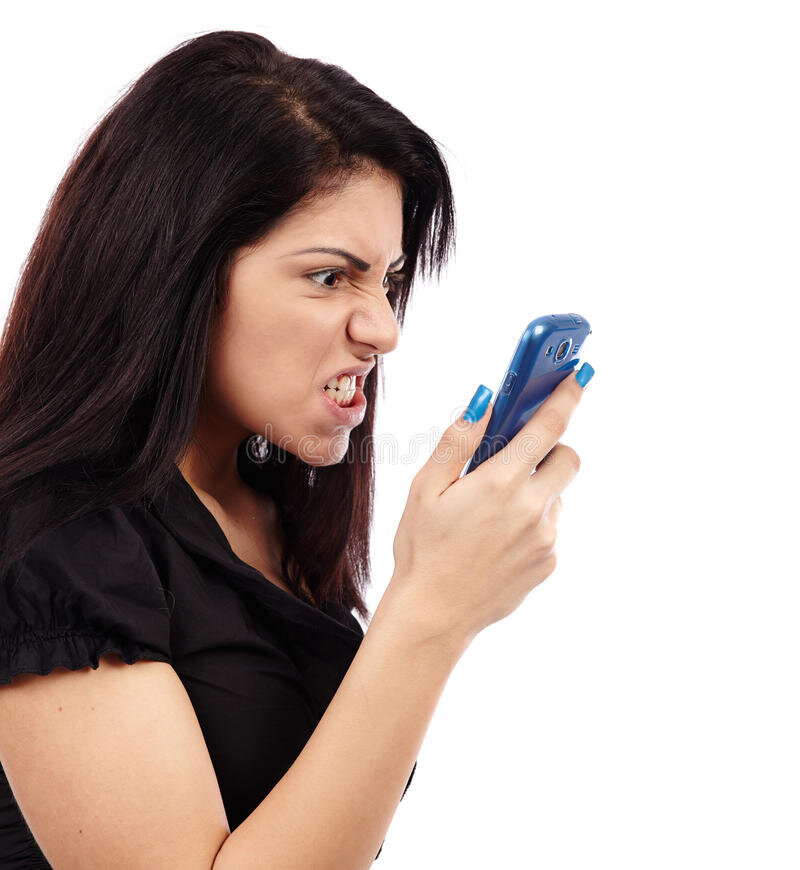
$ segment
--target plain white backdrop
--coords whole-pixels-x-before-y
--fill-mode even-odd
[[[418,284],[398,347],[387,359],[376,434],[395,437],[401,454],[378,465],[370,607],[374,610],[392,574],[392,542],[412,478],[480,382],[496,390],[524,324],[543,313],[580,312],[594,328],[579,356],[597,370],[563,440],[581,455],[582,470],[563,496],[555,572],[512,615],[481,633],[453,671],[424,742],[414,782],[399,806],[376,866],[382,870],[489,867],[552,870],[691,868],[793,868],[800,866],[800,759],[797,384],[796,342],[800,280],[800,67],[795,4],[771,2],[460,3],[229,3],[39,4],[4,10],[1,301],[4,315],[46,203],[77,147],[124,87],[182,40],[217,28],[257,31],[290,53],[337,63],[405,113],[440,144],[453,177],[458,221],[457,254],[441,283]]]

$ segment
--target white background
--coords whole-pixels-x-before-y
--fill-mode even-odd
[[[426,447],[378,466],[372,610],[392,575],[392,541],[411,479],[480,382],[496,390],[523,326],[540,314],[575,311],[589,319],[593,332],[580,355],[597,370],[563,440],[579,451],[583,469],[564,494],[555,572],[512,615],[480,634],[452,674],[424,742],[414,782],[398,808],[377,866],[384,870],[420,868],[772,868],[800,867],[797,508],[797,336],[800,209],[799,38],[794,4],[766,2],[400,4],[235,2],[217,3],[43,4],[3,12],[3,235],[0,292],[4,312],[49,197],[80,142],[124,87],[178,42],[213,29],[254,30],[290,53],[336,62],[400,109],[441,144],[456,191],[458,253],[441,284],[418,285],[398,349],[386,359],[386,391],[376,428],[406,446],[425,432]]]

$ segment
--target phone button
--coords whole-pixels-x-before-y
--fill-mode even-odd
[[[501,389],[501,395],[508,395],[511,391],[514,385],[516,378],[516,373],[510,370],[507,374]]]

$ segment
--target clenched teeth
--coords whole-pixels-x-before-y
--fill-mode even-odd
[[[340,378],[332,378],[324,388],[327,395],[340,406],[348,406],[352,401],[356,391],[356,376],[345,375]]]

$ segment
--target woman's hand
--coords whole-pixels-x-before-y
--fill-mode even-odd
[[[414,622],[426,638],[447,637],[468,645],[483,628],[506,617],[519,606],[531,590],[552,573],[556,564],[556,527],[561,508],[561,494],[577,473],[581,464],[576,451],[559,441],[584,391],[572,373],[563,380],[537,410],[517,435],[501,450],[464,477],[458,475],[479,444],[491,415],[491,404],[474,424],[460,418],[446,429],[431,457],[414,477],[393,544],[395,570],[386,593],[399,596],[406,619]]]

